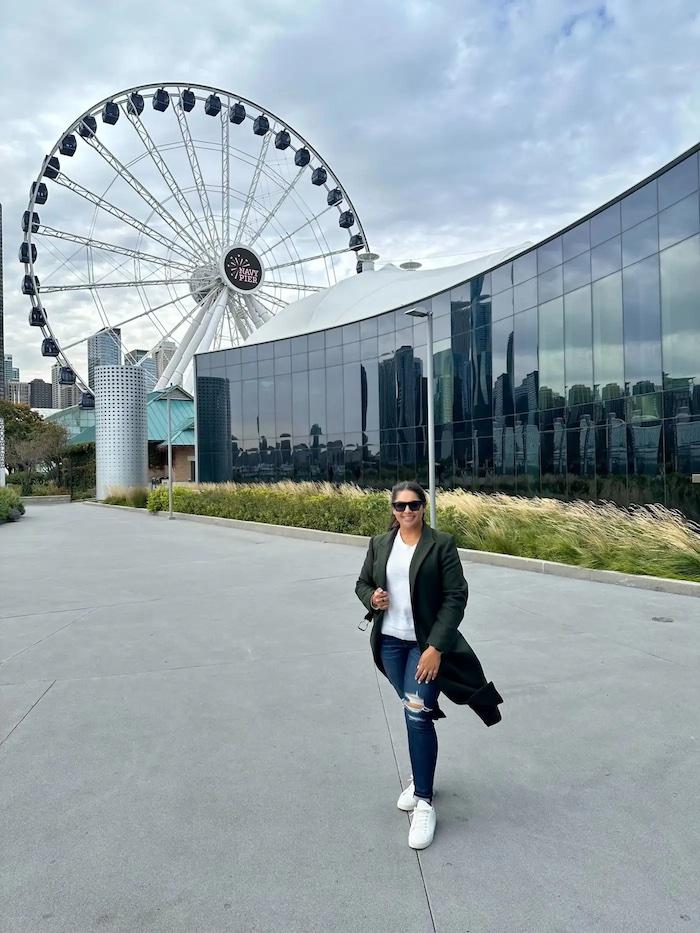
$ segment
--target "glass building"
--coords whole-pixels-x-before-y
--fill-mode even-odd
[[[292,305],[255,333],[243,347],[198,355],[196,363],[199,480],[203,482],[321,479],[386,489],[398,479],[416,478],[427,485],[427,433],[426,324],[404,312],[415,306],[432,309],[434,325],[434,389],[438,485],[442,487],[566,499],[609,500],[622,505],[656,501],[700,519],[700,486],[691,482],[692,474],[700,474],[700,217],[698,145],[633,189],[547,240],[507,258],[480,260],[480,270],[447,289],[429,291],[434,273],[400,272],[416,294],[407,302],[405,286],[396,290],[396,307],[369,315],[350,309],[341,325],[319,329],[320,315],[303,317]],[[357,275],[366,291],[383,270]],[[286,320],[298,330],[280,338]]]

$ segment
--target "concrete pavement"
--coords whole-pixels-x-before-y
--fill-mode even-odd
[[[438,723],[440,750],[436,783],[438,828],[433,846],[418,855],[407,847],[408,818],[394,807],[408,763],[402,710],[389,685],[375,673],[353,588],[362,554],[356,547],[283,538],[73,505],[33,510],[0,534],[0,931],[46,931],[359,931],[369,933],[549,933],[693,931],[700,928],[698,779],[700,772],[700,620],[697,599],[478,565],[464,565],[472,593],[462,629],[505,699],[502,723],[488,730],[472,712],[443,701],[447,719]]]

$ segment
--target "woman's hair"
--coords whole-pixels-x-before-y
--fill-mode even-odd
[[[421,485],[415,481],[401,481],[394,485],[391,491],[391,501],[394,501],[397,494],[404,491],[410,491],[415,493],[417,497],[421,502],[425,509],[427,506],[427,494]],[[399,524],[392,510],[391,522],[388,530],[392,530]],[[423,522],[425,522],[425,516],[423,516]]]

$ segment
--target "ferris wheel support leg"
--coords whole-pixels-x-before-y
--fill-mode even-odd
[[[212,301],[212,294],[205,296],[194,316],[188,328],[175,353],[166,367],[163,373],[157,382],[154,388],[155,391],[161,391],[168,387],[172,381],[172,375],[180,366],[181,359],[196,333],[204,318],[208,308]]]
[[[225,307],[228,295],[227,289],[223,288],[216,297],[207,307],[204,315],[193,337],[186,347],[178,364],[174,367],[169,384],[183,385],[184,374],[211,327],[212,339],[215,328],[214,322],[218,323]]]

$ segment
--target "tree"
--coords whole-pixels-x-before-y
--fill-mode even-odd
[[[45,421],[35,412],[26,406],[0,401],[0,415],[5,421],[6,443],[5,460],[10,471],[19,470],[24,472],[26,481],[21,484],[29,487],[40,467],[44,478],[56,479],[69,435],[63,426]]]
[[[41,425],[45,424],[41,416],[26,405],[16,405],[8,401],[0,400],[0,418],[4,419],[6,443],[16,439],[27,439],[41,429]]]

